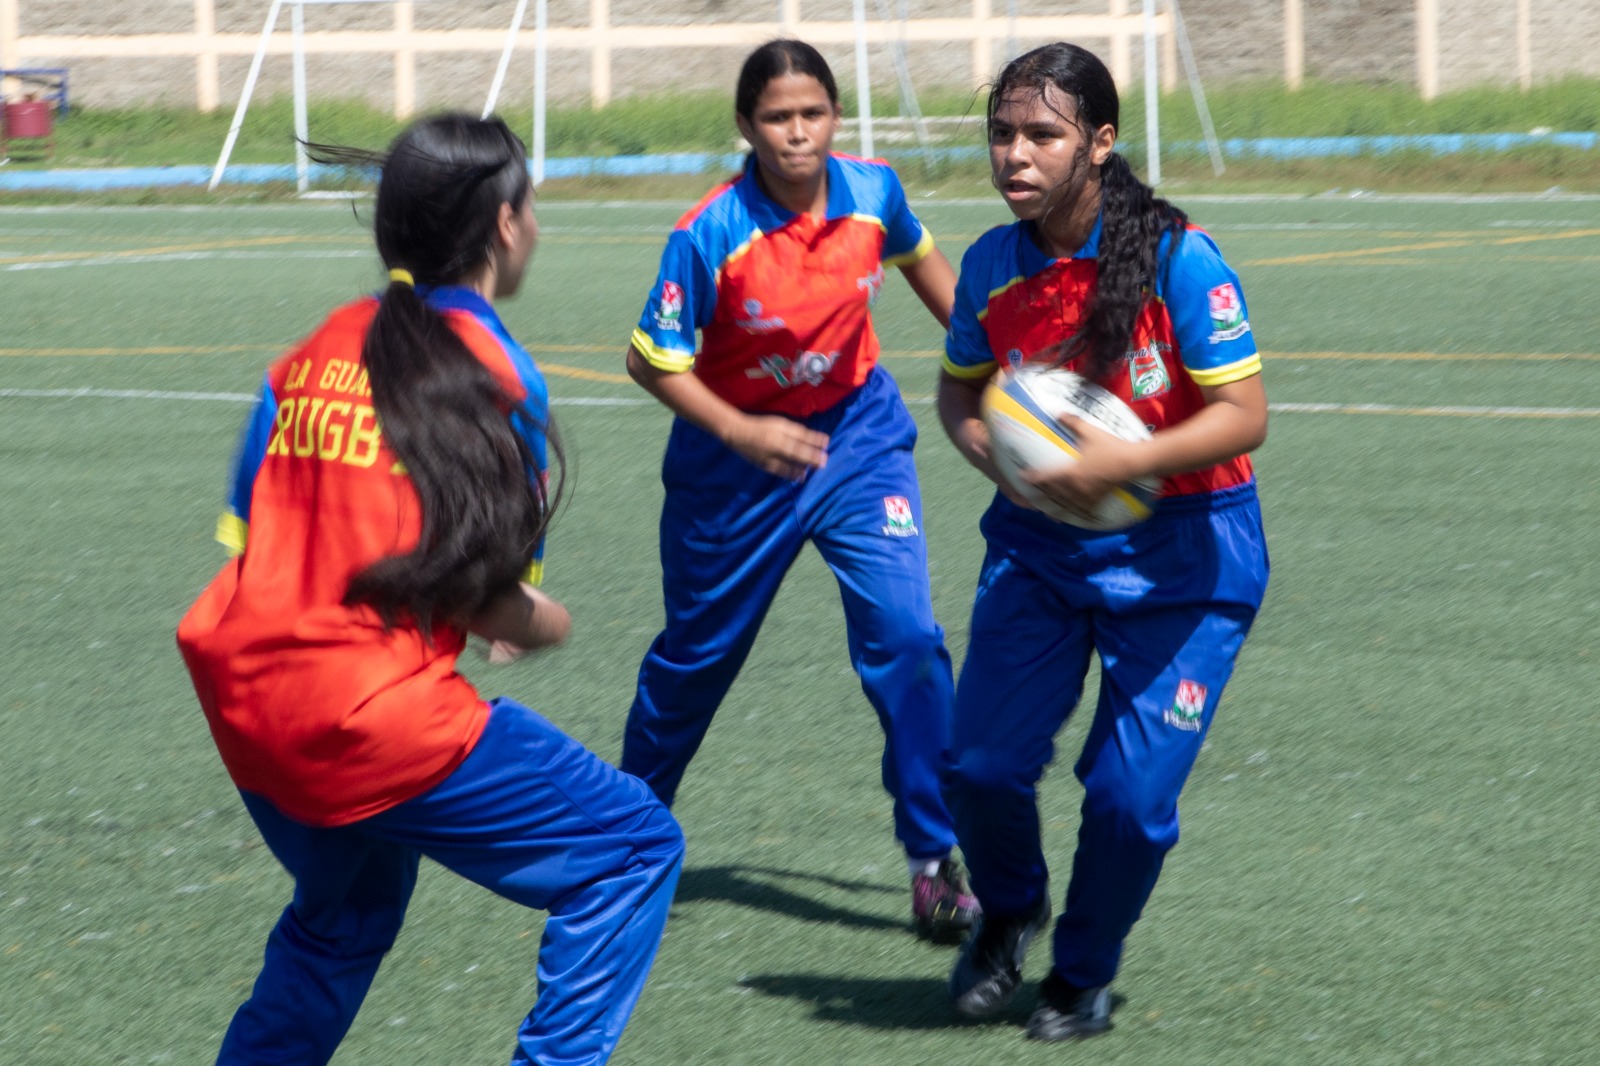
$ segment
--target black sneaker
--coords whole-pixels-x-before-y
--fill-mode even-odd
[[[1008,918],[998,918],[981,913],[949,978],[948,993],[954,1009],[960,1015],[975,1019],[987,1018],[1003,1010],[1009,1003],[1021,981],[1022,966],[1029,944],[1050,922],[1050,903],[1047,895],[1034,914]]]
[[[1110,1017],[1115,1004],[1109,985],[1082,989],[1070,985],[1053,971],[1040,985],[1040,1003],[1027,1023],[1026,1035],[1029,1039],[1052,1042],[1082,1039],[1107,1032],[1114,1026]]]

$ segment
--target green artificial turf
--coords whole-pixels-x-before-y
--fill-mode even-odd
[[[1185,202],[1240,270],[1276,413],[1257,462],[1274,572],[1268,599],[1181,804],[1185,833],[1127,950],[1116,1031],[1084,1048],[1034,1047],[1019,1035],[1031,988],[1004,1022],[956,1024],[941,997],[953,950],[919,943],[908,930],[909,895],[876,770],[882,736],[849,668],[836,589],[814,553],[801,557],[679,794],[689,856],[664,946],[615,1063],[893,1066],[938,1062],[1193,1064],[1583,1063],[1593,1053],[1599,805],[1592,782],[1600,604],[1600,359],[1591,294],[1600,256],[1600,203],[1590,200],[1432,202],[1333,199]],[[236,432],[264,365],[337,301],[380,283],[361,220],[340,204],[221,208],[0,209],[0,561],[0,646],[5,648],[0,710],[0,1062],[208,1063],[290,888],[227,783],[171,640],[176,619],[222,559],[210,537]],[[577,618],[570,646],[502,669],[468,661],[474,680],[537,707],[608,759],[616,756],[638,660],[660,623],[656,530],[666,415],[622,376],[621,355],[679,204],[547,204],[526,291],[504,313],[546,369],[572,458],[572,495],[550,538],[547,586]],[[530,1001],[540,918],[428,866],[403,933],[336,1063],[502,1063]],[[891,368],[924,430],[919,452],[936,607],[959,665],[977,566],[985,485],[949,448],[931,412],[939,330],[893,279],[875,313]],[[1046,847],[1063,890],[1080,794],[1069,770],[1086,723],[1069,723],[1043,789]],[[1006,213],[995,204],[928,202],[919,209],[950,258]],[[1030,980],[1049,965],[1043,944],[1028,962]]]

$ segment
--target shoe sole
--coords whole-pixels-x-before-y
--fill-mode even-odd
[[[1108,1011],[1103,1023],[1086,1027],[1078,1025],[1060,1027],[1069,1031],[1054,1035],[1037,1027],[1031,1018],[1025,1030],[1025,1035],[1027,1039],[1043,1042],[1066,1042],[1088,1039],[1108,1032],[1114,1028],[1114,1021],[1111,1016],[1125,1001],[1125,997],[1118,993],[1113,992],[1110,997]]]
[[[1025,1035],[1027,1039],[1041,1042],[1066,1042],[1089,1039],[1093,1037],[1105,1034],[1114,1028],[1114,1024],[1108,1021],[1105,1025],[1093,1028],[1073,1027],[1072,1031],[1055,1035],[1035,1029],[1031,1026],[1026,1030]]]
[[[914,929],[919,938],[935,943],[950,945],[959,944],[963,936],[971,927],[971,922],[959,923],[953,921],[919,918],[914,920]]]
[[[964,1019],[976,1021],[988,1020],[1004,1012],[1009,1006],[1015,994],[1015,988],[992,1004],[984,1005],[966,1003],[961,999],[952,1000],[953,1011]]]

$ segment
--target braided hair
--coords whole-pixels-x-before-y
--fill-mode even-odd
[[[1121,362],[1128,348],[1136,318],[1153,289],[1158,274],[1177,247],[1188,225],[1187,216],[1138,179],[1122,154],[1113,152],[1100,168],[1102,225],[1097,260],[1097,282],[1080,327],[1058,347],[1057,361],[1063,364],[1083,356],[1083,373],[1091,379],[1102,379]],[[991,126],[1006,94],[1032,90],[1043,95],[1052,86],[1074,104],[1074,114],[1061,116],[1085,133],[1085,153],[1091,133],[1107,125],[1118,128],[1119,99],[1111,72],[1092,52],[1073,44],[1058,42],[1026,52],[1006,65],[989,92],[986,115]],[[1164,255],[1160,255],[1162,241],[1170,235]]]

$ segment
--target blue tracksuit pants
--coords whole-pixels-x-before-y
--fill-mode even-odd
[[[939,785],[939,760],[946,741],[953,688],[949,655],[932,612],[919,490],[911,454],[918,433],[889,373],[880,368],[849,398],[805,423],[830,435],[828,463],[797,484],[765,473],[695,426],[679,419],[673,427],[664,462],[665,503],[660,528],[666,623],[641,663],[637,692],[627,723],[621,767],[644,780],[669,805],[721,702],[743,664],[782,580],[808,538],[835,574],[844,604],[849,656],[886,735],[881,781],[894,800],[894,832],[912,859],[935,858],[950,852],[955,836]]]
[[[326,1064],[350,1026],[379,967],[400,929],[423,855],[512,901],[549,912],[537,960],[538,999],[519,1031],[513,1064],[576,1066],[607,1062],[640,993],[658,947],[683,858],[682,835],[670,814],[640,782],[626,777],[526,707],[499,699],[473,752],[443,783],[413,799],[348,827],[316,828],[291,820],[258,796],[244,793],[244,801],[271,850],[295,879],[294,896],[268,939],[264,964],[250,997],[236,1012],[218,1055],[219,1066]]]
[[[997,498],[982,522],[988,545],[973,611],[969,649],[958,687],[946,787],[975,893],[988,916],[1031,914],[1049,890],[1036,798],[1036,785],[1054,755],[1054,737],[1079,701],[1092,652],[1101,658],[1101,684],[1094,718],[1074,771],[1085,787],[1077,849],[1054,939],[1054,967],[1061,977],[1080,988],[1108,984],[1117,971],[1124,942],[1151,894],[1166,854],[1178,839],[1177,801],[1266,588],[1268,562],[1253,483],[1207,495],[1163,500],[1150,520],[1122,533],[1095,533],[1066,526]]]

